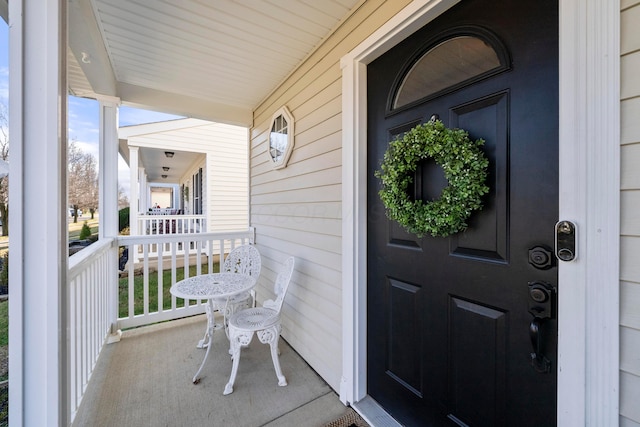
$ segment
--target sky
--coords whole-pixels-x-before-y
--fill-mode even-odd
[[[90,153],[98,160],[99,146],[99,117],[98,102],[94,100],[69,96],[68,101],[69,114],[68,119],[69,123],[68,136],[70,140],[75,140],[78,146],[82,151]],[[0,102],[8,106],[9,93],[8,86],[9,69],[8,64],[8,25],[0,18]],[[119,110],[119,125],[124,126],[175,119],[177,116],[121,106]],[[128,196],[129,188],[129,169],[123,159],[119,158],[119,184]]]

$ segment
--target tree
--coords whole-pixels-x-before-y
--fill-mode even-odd
[[[9,236],[9,223],[8,219],[9,213],[9,179],[7,175],[6,177],[0,178],[0,219],[2,222],[2,236]],[[4,160],[8,160],[9,154],[9,144],[8,121],[8,108],[4,102],[0,102],[0,159]]]
[[[71,140],[68,149],[68,163],[69,167],[68,176],[68,201],[70,206],[73,211],[74,223],[77,223],[78,217],[77,213],[79,208],[89,211],[95,211],[98,206],[98,191],[99,187],[97,169],[97,160],[89,153],[84,153],[78,146],[76,140]]]
[[[121,209],[129,206],[129,202],[127,194],[124,189],[122,185],[118,185],[118,207],[119,211]]]

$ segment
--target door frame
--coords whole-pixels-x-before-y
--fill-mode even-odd
[[[559,307],[558,328],[558,426],[616,425],[619,417],[619,327],[620,131],[620,0],[559,0],[559,219],[575,221],[578,231],[577,259],[571,262],[558,262]],[[342,78],[342,196],[343,372],[339,396],[344,403],[354,404],[367,397],[366,340],[367,323],[366,312],[367,267],[366,208],[367,113],[366,109],[367,65],[381,55],[456,4],[460,0],[414,0],[341,59]]]

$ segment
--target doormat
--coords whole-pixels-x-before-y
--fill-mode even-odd
[[[347,412],[343,415],[335,420],[326,424],[325,427],[370,427],[368,423],[358,414],[350,407]]]

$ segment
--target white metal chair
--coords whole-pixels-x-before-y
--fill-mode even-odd
[[[259,277],[261,268],[261,257],[259,252],[255,246],[249,244],[245,244],[235,248],[228,254],[220,271],[244,274],[249,275],[257,279]],[[247,308],[255,306],[255,289],[232,297],[228,299],[224,298],[213,299],[214,310],[222,312],[225,324],[221,326],[226,328],[226,324],[229,317],[242,308]],[[198,344],[197,348],[204,348],[208,346],[210,342],[210,338],[207,330],[203,338]],[[208,303],[205,307],[208,322],[214,322],[214,313],[210,312]]]
[[[242,346],[249,346],[255,332],[261,343],[270,345],[271,354],[279,386],[287,386],[286,379],[282,373],[279,361],[278,343],[281,330],[281,322],[280,311],[292,276],[294,265],[294,257],[289,257],[284,263],[275,281],[274,290],[276,296],[275,300],[265,300],[262,307],[255,307],[239,311],[230,317],[228,325],[229,336],[233,361],[231,375],[223,394],[227,395],[233,392],[233,386],[236,378]]]

